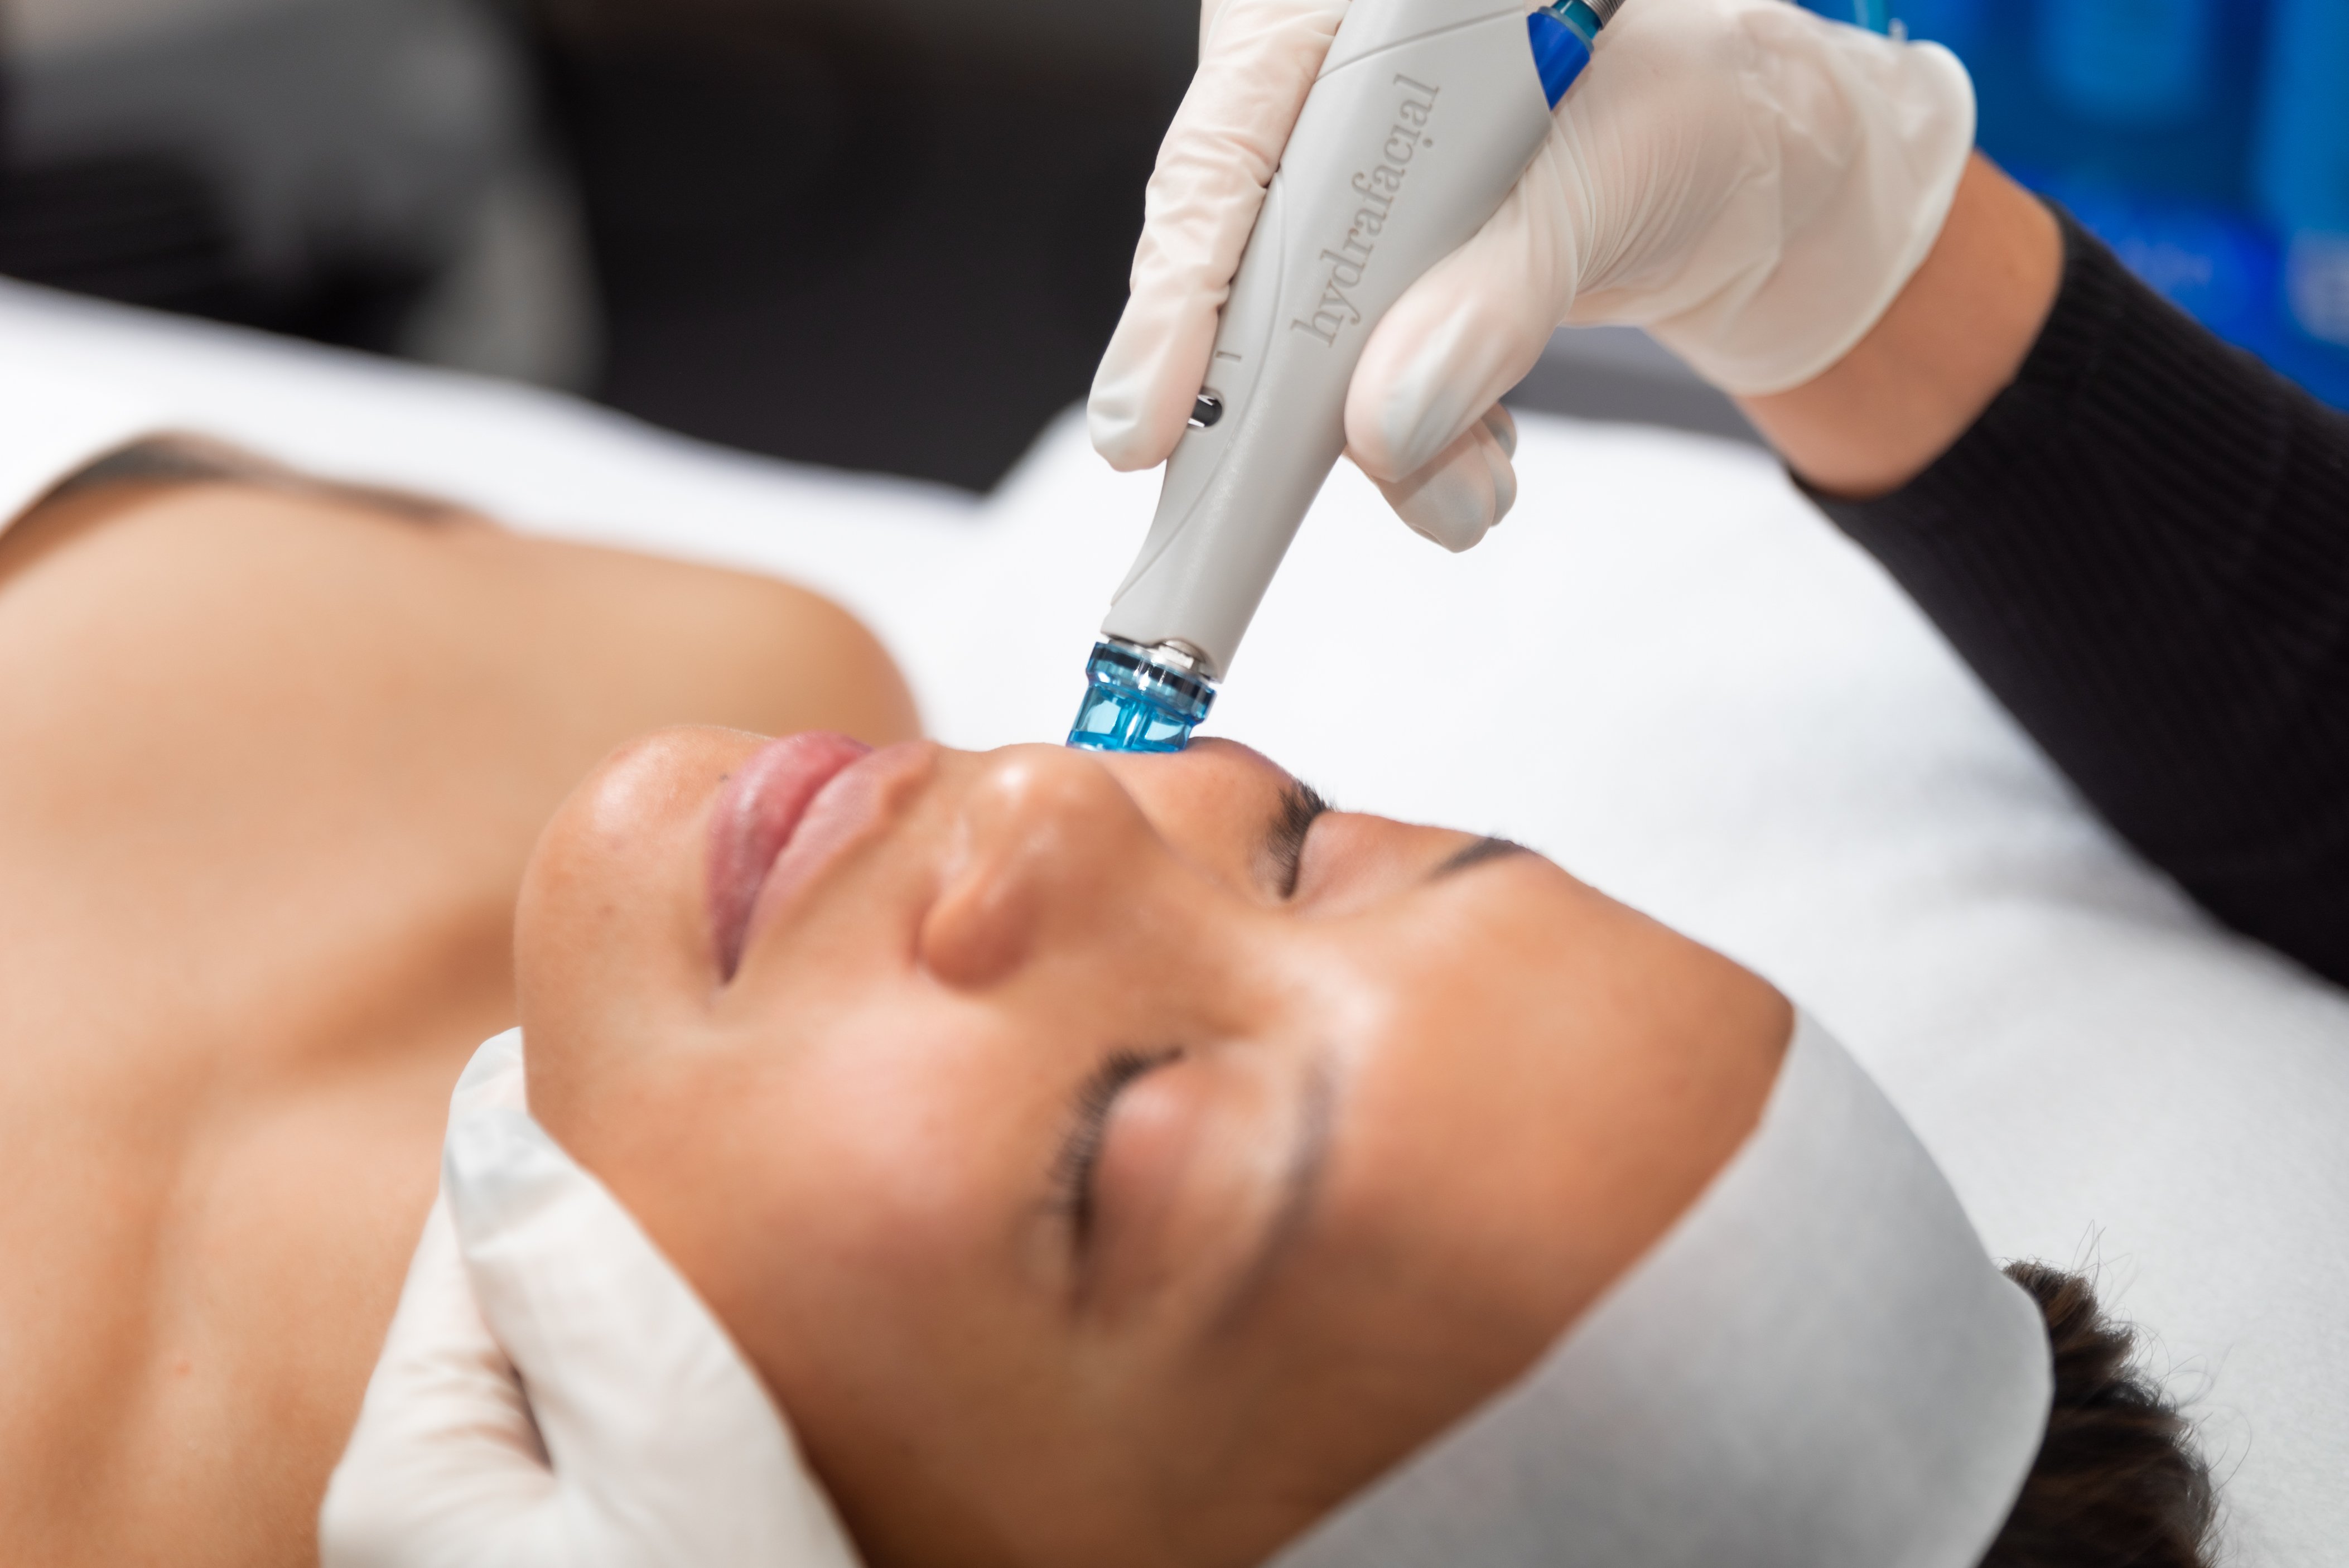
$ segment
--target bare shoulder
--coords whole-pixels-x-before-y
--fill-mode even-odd
[[[61,496],[0,544],[0,1339],[13,1349],[0,1414],[0,1536],[40,1562],[315,1562],[315,1508],[353,1416],[431,1190],[448,1088],[471,1047],[513,1017],[510,927],[523,865],[540,829],[572,785],[610,748],[644,730],[692,721],[769,731],[823,726],[888,740],[912,731],[913,706],[885,651],[852,617],[812,593],[755,577],[516,536],[446,509],[262,477],[131,477]]]
[[[181,652],[202,651],[232,662],[295,637],[316,663],[337,663],[357,674],[388,655],[404,667],[497,669],[502,688],[553,680],[571,694],[567,711],[593,708],[600,721],[640,717],[639,729],[677,722],[722,722],[771,730],[824,726],[885,739],[910,735],[917,722],[905,684],[881,645],[846,612],[812,593],[767,577],[505,532],[478,516],[413,496],[322,484],[279,470],[218,473],[206,482],[152,482],[135,469],[121,481],[85,489],[79,480],[0,542],[0,633],[16,645],[91,633],[69,666],[102,682],[176,635]],[[215,658],[192,670],[174,659],[152,661],[152,676],[174,683],[230,674]]]

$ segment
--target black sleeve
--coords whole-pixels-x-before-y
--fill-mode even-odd
[[[2204,331],[2135,279],[2101,243],[2064,216],[2066,259],[2059,299],[2017,378],[1949,452],[1902,490],[1866,503],[1816,498],[1831,519],[1886,567],[2092,804],[2122,835],[2217,916],[2338,982],[2349,984],[2349,419]]]

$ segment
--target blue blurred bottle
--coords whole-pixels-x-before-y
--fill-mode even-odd
[[[2254,168],[2256,198],[2287,241],[2285,296],[2296,325],[2313,338],[2349,347],[2349,0],[2277,0],[2271,30]]]
[[[1892,9],[1892,0],[1800,0],[1805,7],[1835,20],[1861,26],[1880,33],[1887,31]]]
[[[1941,44],[1971,64],[1984,39],[1984,26],[1989,0],[1901,0],[1893,9],[1909,36]]]
[[[2189,120],[2204,110],[2216,65],[2215,0],[2041,0],[2034,42],[2039,70],[2052,96],[2065,110],[2093,123],[2122,127],[2153,127]]]

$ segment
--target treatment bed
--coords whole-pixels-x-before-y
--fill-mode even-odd
[[[1946,1168],[1993,1253],[2092,1269],[2108,1303],[2148,1329],[2157,1369],[2189,1405],[2222,1484],[2230,1561],[2271,1566],[2341,1563],[2349,1521],[2349,995],[2214,925],[2105,830],[1874,565],[1816,515],[1765,452],[1699,436],[1528,418],[1517,459],[1522,498],[1505,527],[1471,555],[1448,558],[1397,525],[1369,484],[1341,464],[1274,586],[1207,729],[1256,744],[1348,805],[1508,835],[1758,969],[1822,1017],[1875,1072]],[[964,747],[1061,738],[1078,698],[1090,637],[1154,506],[1156,478],[1111,473],[1064,417],[990,497],[783,464],[698,445],[562,397],[0,284],[0,518],[104,446],[159,428],[200,430],[331,477],[392,484],[461,500],[523,530],[781,574],[835,596],[874,625],[906,669],[933,734]],[[1373,639],[1409,660],[1381,692],[1316,678],[1315,660]]]

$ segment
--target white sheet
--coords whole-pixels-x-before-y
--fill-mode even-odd
[[[1506,833],[1763,970],[1821,1016],[1878,1075],[1948,1170],[1993,1251],[2098,1268],[2106,1297],[2154,1332],[2157,1366],[2192,1398],[2224,1479],[2236,1560],[2255,1565],[2338,1563],[2349,1524],[2349,995],[2215,928],[2114,844],[1873,566],[1816,519],[1763,454],[1692,437],[1526,419],[1518,512],[1472,556],[1447,558],[1385,517],[1371,487],[1341,469],[1269,596],[1210,727],[1256,742],[1350,804]],[[905,663],[935,731],[957,745],[1059,738],[1074,707],[1092,631],[1150,512],[1155,480],[1106,471],[1070,418],[985,502],[903,482],[834,475],[709,449],[562,399],[76,303],[0,287],[0,416],[69,382],[78,399],[137,401],[141,418],[203,428],[324,471],[440,490],[531,529],[787,573],[836,594],[877,627]]]

